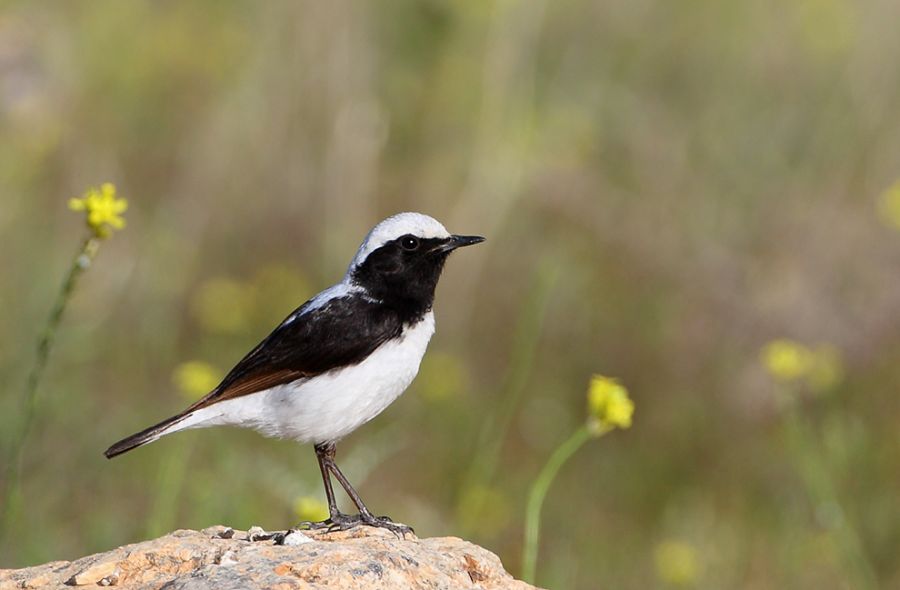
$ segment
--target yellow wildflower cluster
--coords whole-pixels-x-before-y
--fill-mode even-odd
[[[74,211],[86,211],[86,222],[97,238],[108,238],[111,234],[113,229],[120,230],[125,227],[125,221],[121,215],[127,210],[128,204],[127,200],[116,198],[116,187],[110,183],[105,183],[99,188],[89,188],[82,197],[69,199],[69,208]]]
[[[201,361],[189,361],[178,366],[173,374],[173,381],[183,396],[192,401],[198,399],[209,392],[218,385],[222,378],[221,372],[213,366]]]
[[[790,339],[779,339],[768,343],[762,349],[761,358],[764,368],[775,380],[786,383],[805,382],[813,391],[823,391],[829,389],[838,383],[843,375],[843,365],[839,351],[835,347],[828,345],[821,345],[813,349]]]
[[[661,543],[657,546],[654,554],[657,574],[662,581],[675,586],[689,586],[694,584],[699,577],[700,569],[698,554],[694,546],[682,541],[670,540]]]
[[[248,329],[253,323],[253,313],[257,300],[258,292],[252,284],[242,282],[226,277],[218,277],[209,280],[199,286],[192,302],[192,311],[199,324],[205,329],[211,332],[224,334],[229,333],[240,333]]]
[[[327,505],[319,499],[313,496],[301,496],[296,499],[294,503],[294,512],[301,521],[316,522],[323,521],[329,517],[329,511]]]
[[[598,436],[616,428],[628,429],[631,425],[635,407],[633,402],[629,397],[627,389],[616,380],[602,375],[593,375],[588,390],[587,398],[588,406],[588,425],[592,433]]]
[[[283,311],[308,298],[313,293],[309,280],[294,269],[282,264],[274,264],[263,267],[252,280],[238,280],[224,276],[213,277],[201,283],[195,291],[191,305],[191,313],[201,328],[209,332],[223,334],[244,333],[253,326],[275,324],[283,320]]]
[[[900,179],[882,193],[879,202],[879,212],[884,223],[900,231]]]

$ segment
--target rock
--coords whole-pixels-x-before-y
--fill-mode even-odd
[[[295,531],[288,534],[283,538],[282,544],[286,546],[290,546],[313,542],[313,539],[309,536],[299,531]]]
[[[70,579],[66,581],[66,585],[74,586],[95,585],[101,583],[104,579],[109,581],[106,585],[114,585],[113,579],[117,581],[118,562],[114,561],[106,561],[89,567],[73,575]]]
[[[154,540],[121,547],[108,552],[85,557],[72,562],[57,562],[16,570],[0,570],[0,590],[105,586],[144,589],[185,590],[267,588],[282,590],[327,588],[331,590],[357,589],[378,590],[413,588],[442,589],[527,590],[535,588],[512,578],[504,569],[498,557],[481,547],[453,537],[419,539],[410,534],[403,540],[386,530],[361,527],[343,532],[305,531],[292,533],[284,538],[284,545],[276,545],[271,536],[256,527],[248,531],[234,531],[224,527],[214,527],[203,531],[179,530]]]

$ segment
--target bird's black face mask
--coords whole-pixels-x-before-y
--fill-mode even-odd
[[[370,253],[366,258],[352,273],[354,283],[364,288],[372,296],[397,309],[410,321],[431,310],[436,286],[449,253],[457,248],[478,243],[485,239],[477,236],[451,236],[444,238],[422,238],[408,234],[387,243]]]

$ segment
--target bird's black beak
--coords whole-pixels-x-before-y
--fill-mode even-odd
[[[439,249],[440,251],[447,252],[454,250],[461,247],[477,244],[485,241],[485,238],[481,236],[474,236],[452,235]]]

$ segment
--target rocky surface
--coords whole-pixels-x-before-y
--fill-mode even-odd
[[[291,534],[279,546],[259,530],[233,531],[225,527],[214,527],[202,531],[180,530],[154,540],[129,545],[69,562],[62,561],[16,570],[0,570],[0,590],[110,586],[126,588],[181,590],[266,588],[276,590],[303,589],[457,589],[533,589],[530,585],[513,579],[504,569],[498,557],[483,548],[454,537],[419,539],[411,535],[402,540],[386,530],[363,527],[344,532],[307,531]]]

